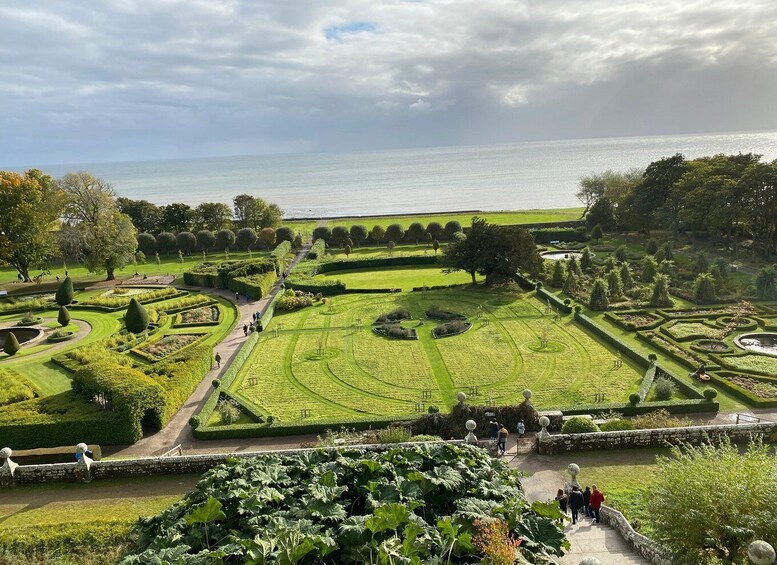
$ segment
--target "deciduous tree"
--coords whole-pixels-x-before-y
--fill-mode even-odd
[[[216,239],[212,231],[207,230],[201,230],[196,233],[197,247],[206,253],[216,245]]]
[[[236,235],[236,245],[248,251],[257,242],[258,236],[254,229],[247,227],[239,229]],[[266,245],[271,245],[275,240],[275,233],[273,232],[272,242]]]

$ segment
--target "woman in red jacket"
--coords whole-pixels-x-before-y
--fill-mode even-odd
[[[598,490],[597,485],[592,485],[593,490],[591,494],[589,503],[591,511],[593,512],[596,524],[600,522],[600,509],[602,504],[605,500],[603,493]]]

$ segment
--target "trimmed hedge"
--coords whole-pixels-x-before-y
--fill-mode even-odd
[[[325,296],[331,296],[346,293],[346,285],[338,281],[322,279],[306,278],[294,278],[293,274],[285,280],[285,286],[290,289],[317,294],[321,294]]]
[[[536,294],[540,297],[551,303],[553,307],[566,314],[572,313],[572,306],[565,304],[563,300],[553,293],[548,291],[545,288],[541,287],[536,289]]]
[[[763,398],[756,395],[750,391],[730,381],[724,377],[731,376],[740,376],[767,383],[777,386],[777,379],[746,374],[726,372],[718,372],[718,374],[710,374],[710,381],[746,403],[758,408],[770,408],[777,407],[777,398]]]
[[[312,261],[317,260],[321,260],[325,256],[326,252],[326,242],[322,239],[316,239],[312,245],[307,255],[307,259]]]
[[[528,229],[534,237],[535,243],[548,244],[553,241],[568,242],[585,242],[590,239],[584,228],[562,228],[556,227],[554,228],[549,227],[545,228]]]
[[[274,271],[263,274],[258,274],[242,277],[231,278],[228,283],[228,289],[239,294],[250,296],[253,300],[258,300],[268,295],[277,280],[277,275]]]
[[[646,370],[637,393],[640,398],[640,402],[644,402],[651,388],[656,376],[657,371],[657,367],[654,365]]]
[[[580,415],[612,411],[618,412],[628,416],[648,413],[660,409],[664,409],[673,414],[693,413],[716,412],[720,409],[717,401],[711,402],[704,399],[692,399],[688,400],[641,402],[635,406],[629,403],[610,403],[579,405],[572,407],[559,409],[565,415]]]
[[[275,271],[275,265],[271,262],[261,259],[255,260],[246,260],[226,261],[217,263],[209,262],[203,262],[196,265],[191,270],[184,273],[183,277],[185,284],[190,285],[225,289],[229,288],[229,283],[232,279],[267,273]]]
[[[161,418],[161,423],[163,427],[185,402],[203,379],[210,372],[212,366],[213,350],[210,345],[196,343],[162,361],[142,370],[151,379],[157,382],[163,388],[163,406]]]
[[[375,268],[401,266],[434,265],[438,263],[438,256],[398,256],[396,257],[390,257],[366,259],[360,258],[345,260],[338,260],[321,263],[318,270],[319,273],[324,273],[342,270],[347,270],[367,268]]]

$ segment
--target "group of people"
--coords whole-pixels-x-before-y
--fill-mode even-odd
[[[575,484],[567,492],[564,488],[559,489],[556,497],[561,511],[566,515],[570,510],[572,519],[572,523],[576,524],[581,510],[583,510],[586,517],[593,518],[595,523],[600,523],[600,509],[605,500],[603,493],[599,491],[597,485],[587,486],[582,492],[579,486]]]
[[[497,441],[497,452],[498,456],[504,455],[506,451],[506,443],[509,433],[505,425],[492,418],[489,423],[490,438]],[[516,432],[520,438],[526,433],[524,421],[520,419],[516,426]]]

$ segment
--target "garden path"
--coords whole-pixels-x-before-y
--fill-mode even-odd
[[[78,326],[79,330],[77,335],[72,339],[56,343],[45,349],[36,353],[17,358],[14,360],[25,360],[33,359],[37,356],[50,355],[61,349],[71,346],[87,337],[92,328],[90,324],[82,320],[72,319],[71,323]],[[42,326],[42,323],[31,327],[35,329],[42,329],[44,334],[32,341],[22,344],[23,347],[31,345],[35,346],[42,345],[46,345],[46,337],[59,328],[47,328]],[[15,321],[1,324],[0,328],[5,328],[18,327]],[[43,324],[49,321],[56,321],[56,318],[44,318]]]
[[[283,278],[279,278],[267,296],[257,301],[247,300],[243,297],[239,298],[236,304],[239,311],[237,323],[234,329],[213,351],[220,354],[222,359],[221,368],[215,367],[206,375],[184,404],[163,429],[145,437],[131,446],[104,449],[105,453],[117,457],[138,457],[159,455],[178,445],[186,452],[250,451],[256,449],[281,449],[299,445],[300,441],[315,441],[315,437],[307,438],[294,438],[293,442],[286,438],[267,438],[271,441],[256,440],[249,442],[234,440],[219,442],[196,440],[188,423],[191,416],[199,412],[211,393],[213,379],[220,377],[229,369],[240,347],[246,340],[243,330],[243,326],[252,322],[254,313],[258,311],[264,314],[276,294],[280,292]],[[221,296],[235,303],[235,293],[221,289],[206,289],[191,287],[202,293]],[[301,260],[305,257],[310,249],[310,244],[306,244],[286,268],[287,273]]]
[[[612,528],[602,523],[596,525],[589,519],[582,517],[575,526],[568,522],[564,526],[565,533],[571,544],[570,550],[557,562],[562,565],[577,565],[584,557],[595,557],[604,565],[648,565],[649,561],[636,554],[626,541]],[[507,455],[510,466],[528,474],[520,480],[529,502],[551,500],[554,496],[556,491],[567,480],[557,467],[558,461],[534,453],[523,455],[516,455],[514,450],[508,450]]]

